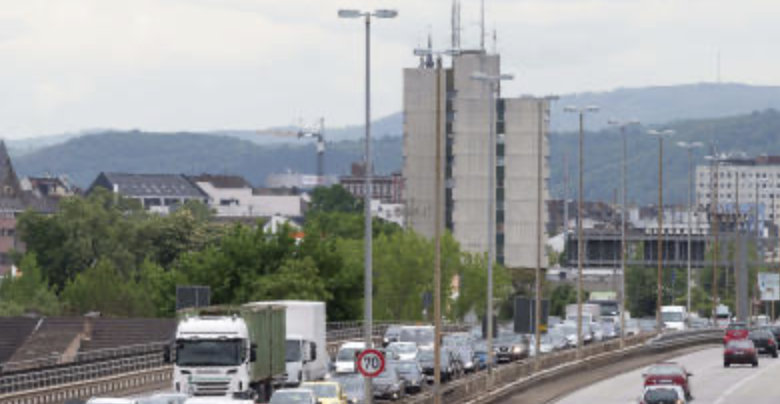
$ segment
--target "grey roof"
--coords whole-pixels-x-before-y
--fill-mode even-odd
[[[146,197],[150,196],[171,197],[196,198],[207,198],[207,196],[203,191],[181,174],[141,174],[119,173],[102,173],[112,186],[117,185],[120,194],[131,197]]]

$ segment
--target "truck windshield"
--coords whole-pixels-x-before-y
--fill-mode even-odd
[[[662,317],[664,322],[682,322],[683,320],[683,314],[680,312],[662,312]]]
[[[294,340],[287,340],[286,343],[285,348],[286,362],[296,362],[300,361],[302,357],[301,350],[300,341]]]
[[[243,340],[237,339],[235,340],[181,340],[177,341],[177,347],[176,364],[179,366],[237,366],[243,362],[242,348],[243,344]]]

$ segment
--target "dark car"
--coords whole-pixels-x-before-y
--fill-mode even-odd
[[[530,345],[528,338],[520,335],[507,335],[501,337],[495,341],[494,351],[499,363],[500,362],[509,362],[528,358]]]
[[[773,326],[769,326],[765,328],[765,329],[769,331],[774,335],[776,342],[780,342],[780,325],[775,325]]]
[[[749,330],[745,322],[731,322],[727,327],[724,336],[724,345],[733,340],[747,339],[749,335]]]
[[[681,402],[682,397],[678,397],[683,393],[677,391],[680,389],[672,386],[666,386],[664,387],[660,387],[646,388],[639,402],[641,404],[676,404]]]
[[[471,373],[477,370],[477,361],[476,354],[473,348],[469,346],[460,346],[452,348],[453,352],[456,354],[462,365],[464,373]]]
[[[692,395],[690,379],[693,374],[688,372],[684,367],[676,363],[670,362],[664,362],[652,366],[643,374],[644,382],[644,386],[675,385],[681,387],[685,393],[687,401],[692,400]]]
[[[454,363],[451,359],[451,353],[447,350],[443,349],[440,357],[441,371],[441,378],[442,382],[447,382],[451,380],[455,377],[456,368]],[[422,350],[418,355],[418,361],[429,381],[432,381],[434,376],[434,350]]]
[[[426,382],[426,377],[419,363],[416,361],[407,360],[409,361],[398,361],[390,362],[389,365],[396,368],[400,377],[406,382],[406,389],[407,393],[416,393],[421,391]]]
[[[758,367],[758,353],[753,343],[750,339],[741,339],[739,340],[732,340],[727,343],[724,349],[724,367],[730,367],[731,364],[749,364],[754,367]]]
[[[774,358],[778,358],[778,349],[777,342],[772,332],[765,330],[757,330],[750,332],[749,339],[753,342],[755,347],[759,353],[769,354]]]
[[[372,379],[373,393],[374,398],[381,399],[389,399],[394,401],[399,400],[404,398],[406,390],[406,383],[400,376],[396,368],[392,366],[387,366],[383,372],[376,377]]]

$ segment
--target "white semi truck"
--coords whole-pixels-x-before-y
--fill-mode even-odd
[[[269,399],[275,385],[280,384],[285,372],[285,307],[280,305],[269,305],[254,307],[246,306],[214,307],[186,310],[179,313],[180,319],[176,330],[175,359],[168,353],[168,359],[174,359],[173,389],[177,392],[195,396]]]
[[[286,306],[286,340],[285,344],[286,358],[286,385],[296,386],[302,382],[309,381],[322,380],[328,373],[326,331],[326,306],[324,302],[308,301],[275,301],[252,303],[248,306],[257,307],[267,305]]]

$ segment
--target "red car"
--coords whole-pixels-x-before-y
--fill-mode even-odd
[[[725,332],[724,339],[724,345],[727,345],[730,341],[735,340],[739,340],[748,339],[749,334],[749,330],[746,324],[742,322],[734,322],[729,324]]]
[[[724,367],[730,367],[730,365],[736,363],[745,364],[749,364],[754,367],[758,367],[758,351],[755,347],[753,342],[749,339],[745,339],[741,340],[735,340],[728,342],[724,349]]]
[[[644,382],[644,386],[675,385],[681,387],[685,393],[687,402],[693,399],[692,395],[690,379],[693,374],[688,372],[684,367],[676,363],[670,362],[664,362],[652,366],[643,374]]]

